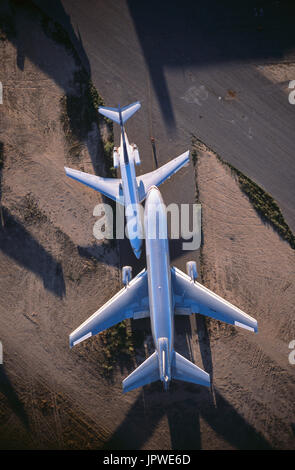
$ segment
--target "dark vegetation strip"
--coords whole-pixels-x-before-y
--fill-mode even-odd
[[[197,138],[193,136],[192,141],[193,150],[192,151],[192,158],[196,163],[198,155],[198,151],[209,151],[214,154],[221,163],[229,168],[230,168],[232,174],[236,177],[241,189],[247,196],[252,205],[264,222],[268,222],[280,236],[289,243],[293,250],[295,247],[295,237],[284,218],[282,213],[277,203],[271,195],[269,194],[257,184],[232,165],[224,160],[215,152]]]
[[[113,166],[113,161],[112,157],[114,142],[113,125],[112,121],[100,115],[97,110],[98,106],[104,105],[104,101],[95,88],[88,73],[83,67],[80,59],[66,32],[60,25],[44,15],[42,23],[45,33],[56,42],[65,46],[67,51],[72,55],[79,69],[74,75],[74,93],[68,93],[61,98],[61,120],[63,128],[69,147],[70,156],[75,160],[79,160],[82,144],[87,138],[88,133],[92,130],[94,124],[100,129],[104,125],[107,129],[107,137],[102,139],[103,152],[106,176],[111,177],[116,177],[116,172]],[[136,344],[136,338],[129,327],[128,320],[126,320],[100,333],[99,337],[103,348],[103,360],[102,365],[104,373],[108,376],[111,375],[116,364],[124,358],[129,362],[133,356]]]

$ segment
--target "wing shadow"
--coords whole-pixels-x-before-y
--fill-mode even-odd
[[[12,411],[16,414],[23,424],[28,431],[30,427],[29,424],[29,420],[24,408],[23,404],[20,400],[10,381],[10,380],[6,373],[3,365],[0,365],[0,392],[5,396]]]
[[[0,232],[0,250],[12,259],[19,265],[32,272],[43,281],[44,288],[48,290],[58,297],[61,298],[65,296],[66,290],[62,267],[61,263],[56,261],[52,255],[26,230],[20,221],[7,210],[7,208],[3,207],[3,217],[5,221],[5,226]]]
[[[135,0],[126,0],[143,53],[160,107],[163,118],[168,130],[174,130],[176,125],[174,112],[165,75],[165,69],[191,67],[195,65],[200,67],[218,63],[238,61],[245,62],[254,62],[259,59],[275,61],[283,57],[285,52],[289,50],[295,43],[294,27],[292,21],[295,11],[294,1],[271,2],[254,0],[245,2],[237,2],[230,0],[223,2],[216,0],[197,1],[193,0],[179,0],[172,2],[165,0],[161,2],[154,0],[147,2],[139,2]]]

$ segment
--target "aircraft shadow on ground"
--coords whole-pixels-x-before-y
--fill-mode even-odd
[[[8,209],[2,206],[1,202],[2,196],[2,177],[4,154],[4,145],[0,141],[0,161],[1,159],[0,171],[0,249],[3,253],[11,258],[20,265],[34,273],[43,281],[44,288],[50,291],[61,298],[65,295],[66,290],[62,267],[45,248],[40,245],[24,227],[22,223],[14,216],[10,213]]]
[[[71,23],[70,17],[66,13],[60,0],[32,0],[24,2],[7,0],[1,5],[0,14],[11,25],[8,35],[9,41],[15,46],[17,53],[16,63],[19,69],[24,71],[27,58],[58,85],[64,92],[64,107],[63,111],[66,115],[64,122],[66,135],[69,142],[69,151],[73,158],[80,157],[82,146],[86,144],[95,174],[101,166],[101,159],[102,145],[96,144],[98,138],[99,130],[92,128],[97,119],[97,112],[93,104],[91,84],[91,70],[89,61],[84,49],[82,39],[79,32],[76,34]],[[34,29],[29,35],[25,22],[41,21],[43,32],[42,37],[37,37],[41,47],[35,47],[36,39]],[[56,43],[60,43],[61,47],[57,54]],[[94,130],[97,137],[88,137]],[[48,51],[52,50],[52,54]]]
[[[30,427],[29,424],[29,420],[24,408],[23,404],[20,400],[11,383],[9,378],[6,373],[3,365],[0,365],[0,392],[5,396],[12,411],[16,414],[23,424],[28,431]]]
[[[210,390],[196,385],[187,384],[182,382],[176,382],[171,385],[170,390],[166,394],[162,389],[161,384],[157,383],[145,387],[129,410],[125,418],[105,445],[104,449],[141,449],[150,438],[158,426],[161,420],[167,417],[169,425],[171,449],[187,450],[202,449],[202,437],[200,426],[201,419],[223,440],[233,447],[239,449],[271,449],[271,446],[265,438],[251,426],[219,392],[215,387],[216,406],[213,402]]]
[[[275,60],[283,57],[284,53],[295,44],[295,38],[293,20],[295,9],[294,2],[287,0],[279,2],[272,2],[252,0],[244,2],[209,0],[204,1],[186,0],[179,0],[172,2],[165,0],[161,2],[154,0],[147,2],[139,2],[135,0],[127,0],[129,9],[146,62],[154,89],[158,99],[165,124],[171,130],[176,127],[174,112],[165,75],[165,69],[170,68],[200,66],[215,64],[221,62],[267,60]]]
[[[113,247],[110,242],[106,241],[101,242],[103,243],[89,245],[85,246],[78,246],[78,250],[79,256],[84,258],[89,259],[93,258],[97,260],[105,263],[109,265],[118,266],[118,260],[116,256],[111,256],[111,251]]]
[[[0,232],[0,249],[3,253],[11,258],[18,264],[36,275],[42,279],[44,287],[55,295],[61,298],[65,296],[66,288],[61,263],[57,262],[54,258],[24,227],[20,221],[7,210],[4,206],[2,210],[5,223]]]
[[[57,39],[64,40],[64,45],[69,45],[69,40],[77,52],[79,59],[86,72],[90,75],[91,71],[90,64],[86,53],[84,49],[82,39],[78,31],[78,38],[72,26],[70,17],[66,12],[60,0],[40,0],[18,1],[17,0],[9,2],[11,6],[5,9],[7,14],[11,13],[15,14],[17,11],[25,13],[30,12],[33,16],[39,12],[43,12],[43,14],[57,22],[61,25],[65,33],[60,32],[60,39],[56,33]],[[17,64],[19,68],[23,70],[26,56],[36,65],[55,81],[61,88],[64,88],[64,76],[61,70],[56,67],[56,64],[52,63],[50,57],[44,60],[43,51],[39,51],[38,48],[32,48],[30,43],[24,40],[25,30],[22,37],[11,35],[9,38],[15,45],[17,49]]]

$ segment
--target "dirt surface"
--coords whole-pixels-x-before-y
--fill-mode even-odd
[[[105,358],[103,341],[97,336],[71,350],[68,346],[68,334],[120,289],[117,249],[105,243],[94,247],[92,210],[100,198],[98,194],[66,178],[63,170],[64,164],[104,175],[105,167],[101,143],[107,129],[93,122],[89,131],[79,135],[77,123],[70,119],[70,134],[65,122],[64,96],[77,96],[83,116],[85,82],[80,79],[83,67],[67,47],[52,39],[44,25],[44,17],[36,8],[14,6],[11,31],[0,42],[1,79],[4,89],[0,132],[4,161],[1,177],[2,224],[0,231],[0,337],[4,351],[4,364],[0,366],[0,448],[67,449],[71,448],[144,449],[213,449],[294,448],[294,367],[288,364],[288,343],[295,337],[294,318],[294,251],[268,226],[262,222],[228,170],[211,154],[200,154],[197,166],[197,179],[203,211],[203,228],[202,271],[205,284],[258,319],[260,332],[256,335],[205,321],[202,317],[176,318],[175,349],[207,370],[214,377],[212,390],[181,383],[173,383],[170,392],[164,395],[160,382],[122,396],[121,380],[153,351],[148,319],[129,324],[137,341],[135,354],[132,358],[121,355],[111,375],[106,379],[103,366]]]
[[[229,168],[225,166],[210,152],[200,153],[197,169],[200,197],[203,209],[204,246],[202,250],[204,271],[203,279],[206,286],[247,312],[258,320],[258,334],[255,335],[226,327],[218,328],[213,320],[209,322],[209,331],[214,371],[214,384],[227,400],[233,404],[239,414],[245,417],[250,425],[261,433],[267,441],[279,448],[294,448],[295,442],[292,430],[295,414],[294,402],[291,398],[294,394],[294,367],[288,363],[288,346],[295,333],[294,305],[295,297],[294,283],[295,263],[294,252],[287,242],[282,241],[269,225],[261,219],[252,207],[246,195],[242,193],[238,183]]]
[[[263,73],[270,80],[275,83],[282,83],[288,81],[293,80],[295,75],[295,63],[289,62],[291,63],[281,63],[266,65],[262,65],[257,67],[259,71]]]
[[[76,80],[77,73],[82,73],[82,67],[65,47],[58,44],[46,34],[43,27],[44,17],[35,9],[17,7],[14,11],[15,36],[0,42],[1,77],[4,93],[1,109],[1,139],[4,158],[1,182],[3,223],[0,232],[1,300],[1,337],[4,353],[4,364],[1,368],[1,407],[0,448],[26,447],[35,448],[62,447],[98,445],[105,434],[104,428],[85,414],[80,398],[79,384],[94,383],[94,402],[102,370],[100,366],[95,373],[84,360],[89,349],[99,350],[99,340],[96,347],[87,345],[79,351],[69,351],[68,335],[90,312],[94,311],[118,290],[117,252],[106,244],[96,245],[96,259],[88,254],[87,247],[95,243],[92,231],[95,219],[92,214],[93,208],[101,199],[98,194],[68,180],[63,168],[66,164],[81,169],[93,171],[92,160],[103,175],[104,169],[101,134],[106,132],[94,125],[82,142],[72,135],[70,140],[64,131],[64,97],[75,96],[83,109],[83,102]],[[61,66],[61,76],[58,85],[36,65],[42,60],[47,61],[46,68]],[[34,62],[27,59],[19,65],[19,43],[24,48],[35,48]],[[73,146],[79,144],[79,155],[73,154]],[[67,387],[72,381],[76,392]],[[83,396],[84,406],[89,398]],[[91,362],[95,365],[95,352]]]
[[[279,84],[281,88],[284,92],[289,94],[291,90],[290,91],[289,85],[290,81],[293,81],[295,76],[295,62],[287,62],[285,63],[279,63],[267,65],[263,65],[257,66],[257,69],[270,81],[275,84]]]

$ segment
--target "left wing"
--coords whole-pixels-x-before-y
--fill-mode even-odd
[[[65,171],[67,176],[86,185],[119,203],[124,205],[124,200],[122,186],[120,179],[112,178],[105,178],[94,175],[77,170],[65,167]]]
[[[146,270],[143,270],[125,287],[119,291],[119,292],[97,311],[91,316],[80,326],[70,334],[70,347],[74,346],[86,339],[128,318],[142,318],[149,315],[148,289],[147,278],[147,274]]]
[[[189,163],[189,150],[156,170],[138,177],[137,178],[139,197],[140,202],[144,200],[151,186],[158,186],[184,166]]]
[[[245,313],[241,310],[211,291],[197,282],[193,282],[190,277],[175,267],[171,267],[172,281],[172,286],[175,303],[175,313],[185,314],[198,313],[214,318],[218,320],[244,328],[256,332],[258,331],[257,321],[253,318]]]

